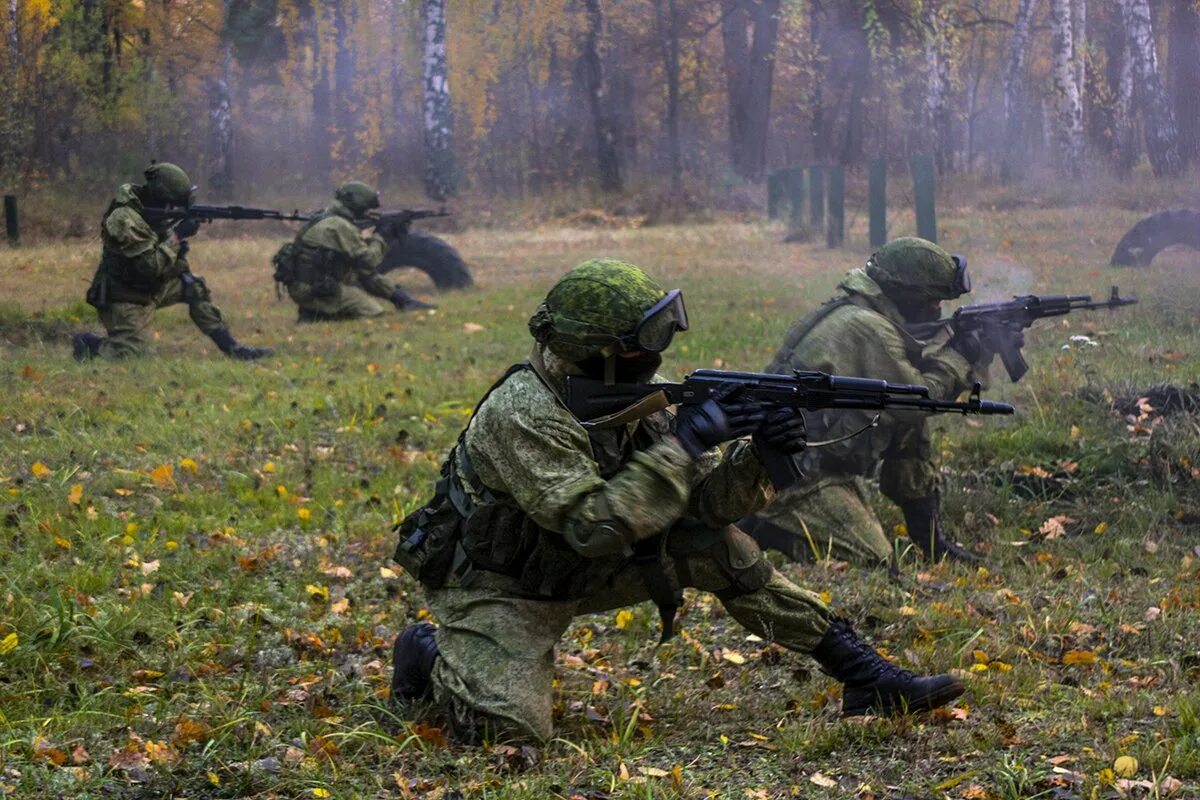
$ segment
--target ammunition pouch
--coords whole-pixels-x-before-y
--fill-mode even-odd
[[[426,587],[432,589],[441,588],[449,577],[459,539],[463,519],[451,501],[449,495],[449,479],[444,476],[436,485],[434,497],[423,507],[410,514],[394,529],[399,534],[399,541],[392,559]]]
[[[273,279],[279,284],[288,285],[296,280],[296,246],[292,241],[282,245],[272,258],[274,269]]]

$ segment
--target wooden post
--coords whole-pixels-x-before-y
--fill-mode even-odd
[[[786,170],[783,183],[790,206],[789,223],[789,231],[793,234],[797,233],[803,228],[804,188],[804,169],[800,167],[791,167]]]
[[[4,196],[4,212],[6,233],[9,243],[14,246],[19,245],[19,222],[17,196],[9,193]]]
[[[937,226],[935,204],[935,186],[933,158],[929,155],[914,155],[911,164],[914,186],[914,198],[918,236],[933,242],[937,242]]]
[[[773,220],[778,219],[780,215],[780,207],[786,196],[786,174],[788,170],[784,169],[776,171],[768,177],[767,186],[767,207],[768,219]]]
[[[826,231],[826,243],[828,248],[840,248],[844,241],[844,167],[839,164],[828,167],[828,209]]]
[[[873,250],[883,246],[887,242],[886,167],[886,160],[881,157],[871,160],[869,172],[869,240],[870,246]]]
[[[824,195],[824,171],[822,165],[811,165],[808,169],[809,185],[808,183],[809,197],[810,223],[815,230],[819,231],[824,225],[825,204]]]

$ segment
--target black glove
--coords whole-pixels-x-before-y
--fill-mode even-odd
[[[176,224],[173,231],[177,239],[183,240],[195,235],[199,231],[201,224],[199,219],[192,217],[185,217]]]
[[[984,343],[983,338],[979,331],[972,331],[956,332],[946,344],[961,355],[971,364],[977,364],[983,356],[988,351]]]
[[[807,445],[807,431],[805,418],[802,412],[792,407],[782,407],[767,413],[763,423],[753,435],[756,446],[786,455],[793,455],[803,451]]]
[[[375,234],[391,243],[399,243],[404,239],[407,233],[405,223],[394,217],[384,217],[375,227]]]
[[[761,427],[765,419],[762,403],[757,402],[739,403],[731,401],[737,389],[734,385],[718,388],[703,404],[682,406],[676,419],[676,434],[684,448],[693,458],[697,458],[705,451],[722,443],[753,433]]]
[[[177,253],[177,260],[185,257],[190,250],[190,244],[185,240],[179,242]]]

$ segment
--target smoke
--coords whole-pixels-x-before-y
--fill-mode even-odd
[[[971,264],[970,269],[973,285],[973,289],[968,299],[964,298],[967,303],[984,303],[1008,300],[1015,296],[1034,293],[1036,288],[1036,280],[1034,272],[1029,268],[1017,262],[1001,258],[991,258],[978,265]]]

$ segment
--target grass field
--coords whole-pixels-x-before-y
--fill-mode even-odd
[[[527,318],[557,274],[589,255],[618,255],[685,291],[693,325],[668,355],[667,370],[680,375],[696,367],[762,368],[793,317],[830,295],[841,273],[865,260],[865,250],[782,244],[779,228],[741,223],[617,230],[552,227],[522,232],[468,230],[451,237],[475,270],[479,289],[437,296],[438,311],[355,324],[296,327],[292,305],[275,301],[268,262],[284,231],[195,242],[192,268],[207,278],[237,337],[279,351],[261,364],[232,363],[193,330],[182,307],[162,311],[154,323],[158,358],[110,365],[73,363],[67,331],[97,324],[81,299],[99,250],[95,240],[0,250],[0,797],[667,798],[1076,798],[1200,796],[1200,433],[1195,415],[1113,410],[1159,382],[1188,386],[1200,368],[1200,257],[1189,251],[1165,253],[1147,270],[1104,267],[1114,243],[1139,214],[1104,208],[1016,209],[985,214],[967,207],[942,210],[943,243],[970,256],[977,301],[1034,291],[1104,293],[1112,282],[1142,299],[1133,309],[1047,323],[1028,335],[1031,374],[1016,386],[997,374],[989,395],[1018,405],[1016,418],[938,422],[951,530],[987,553],[988,569],[907,564],[904,583],[832,564],[784,567],[800,582],[822,592],[906,668],[962,670],[969,692],[947,713],[891,720],[840,721],[835,685],[801,658],[745,636],[708,596],[689,595],[681,638],[657,649],[654,609],[579,620],[561,644],[558,738],[539,753],[503,746],[457,748],[432,727],[403,724],[387,708],[388,646],[398,629],[425,613],[419,587],[390,568],[391,522],[426,499],[441,458],[489,381],[528,351]],[[863,243],[865,220],[856,219],[849,241]],[[404,284],[428,292],[423,276],[403,275]],[[887,524],[899,522],[896,509],[880,505]]]

